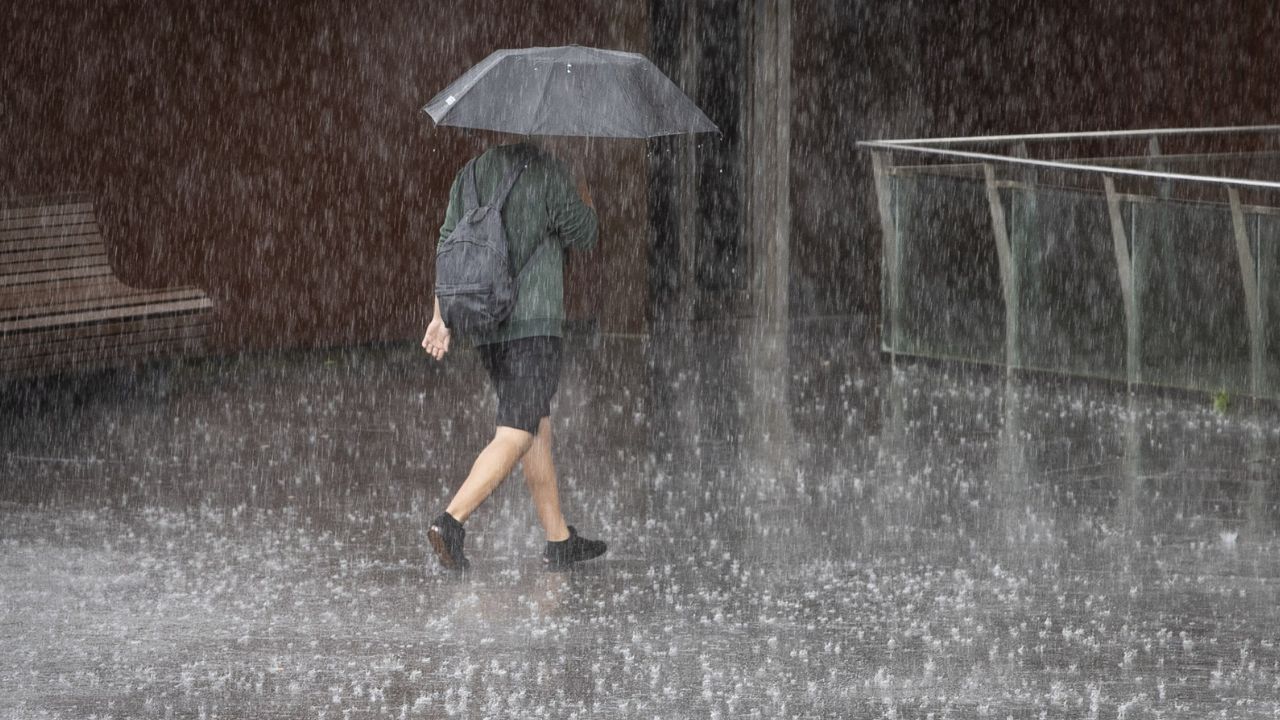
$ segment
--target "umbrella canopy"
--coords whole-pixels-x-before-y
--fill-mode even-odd
[[[445,88],[422,109],[438,124],[491,130],[518,134],[642,138],[674,134],[719,131],[700,109],[643,55],[575,46],[496,51]]]

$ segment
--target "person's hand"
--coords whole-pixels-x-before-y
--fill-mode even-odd
[[[451,333],[440,317],[436,315],[429,324],[421,344],[425,351],[437,361],[442,359],[449,349]]]
[[[579,178],[577,182],[577,190],[584,204],[593,209],[594,209],[593,199],[590,192],[589,186],[583,176],[579,175]]]

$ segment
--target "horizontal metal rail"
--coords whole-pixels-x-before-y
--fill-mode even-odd
[[[859,141],[858,146],[872,149],[909,152],[989,162],[1077,171],[1107,175],[1136,177],[1161,180],[1173,180],[1226,186],[1245,187],[1274,190],[1280,190],[1280,182],[1143,170],[1117,167],[1025,158],[1015,156],[905,144],[909,141]],[[1015,139],[1019,136],[1007,136]]]
[[[1081,139],[1137,138],[1156,136],[1193,135],[1258,134],[1273,132],[1280,132],[1280,125],[1258,125],[1252,126],[1194,128],[1173,128],[1103,131],[1067,132],[988,136],[953,137],[949,138],[926,138],[868,141],[858,142],[859,145],[877,146],[882,144],[895,145],[939,145],[987,142],[1042,141]]]

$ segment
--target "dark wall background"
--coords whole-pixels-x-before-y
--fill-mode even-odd
[[[116,272],[127,282],[142,286],[196,284],[217,302],[219,349],[348,343],[419,335],[428,317],[433,248],[452,176],[467,158],[493,139],[435,126],[417,109],[459,74],[496,48],[574,43],[643,51],[649,42],[645,3],[467,0],[447,2],[196,2],[189,0],[78,2],[0,2],[0,198],[86,190],[94,195]],[[644,322],[644,144],[595,143],[583,169],[595,188],[602,221],[602,248],[574,262],[569,272],[584,277],[612,275],[610,286],[587,283],[570,300],[570,317],[597,316],[608,325],[627,328]],[[607,172],[631,166],[637,173]]]
[[[83,190],[93,193],[118,273],[135,285],[197,284],[219,303],[219,349],[331,344],[416,337],[425,323],[433,243],[453,172],[488,140],[434,127],[417,109],[449,81],[497,47],[575,43],[643,51],[670,46],[668,0],[382,1],[368,3],[141,0],[126,2],[0,2],[0,197]],[[880,240],[868,156],[854,145],[858,139],[1016,132],[1267,123],[1276,121],[1280,92],[1273,81],[1280,11],[1264,0],[1033,3],[1029,1],[796,0],[793,4],[792,313],[798,315],[877,313]],[[645,142],[594,142],[585,168],[602,214],[602,248],[571,265],[570,317],[597,320],[606,330],[643,328],[651,281],[646,251],[664,238],[647,213]],[[703,93],[722,88],[734,97],[703,97],[720,114],[741,96],[742,2],[704,0],[696,35],[705,47]],[[741,223],[731,218],[699,241],[697,275],[705,292],[736,292],[749,251],[731,231]],[[731,152],[712,152],[700,168],[700,213],[736,215],[741,205],[718,197],[740,177]],[[731,272],[717,272],[716,253],[732,254]]]
[[[679,0],[650,0],[651,43],[649,57],[690,96],[718,127],[719,133],[659,138],[650,141],[649,221],[654,233],[649,255],[651,316],[655,321],[718,318],[749,313],[750,272],[745,223],[744,106],[748,89],[750,4],[739,0],[701,0],[696,4]]]

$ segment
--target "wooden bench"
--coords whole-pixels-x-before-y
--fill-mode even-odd
[[[123,284],[112,272],[91,199],[82,195],[0,202],[0,378],[44,375],[82,369],[129,365],[160,357],[193,354],[202,351],[212,315],[212,301],[197,288],[138,289]]]

